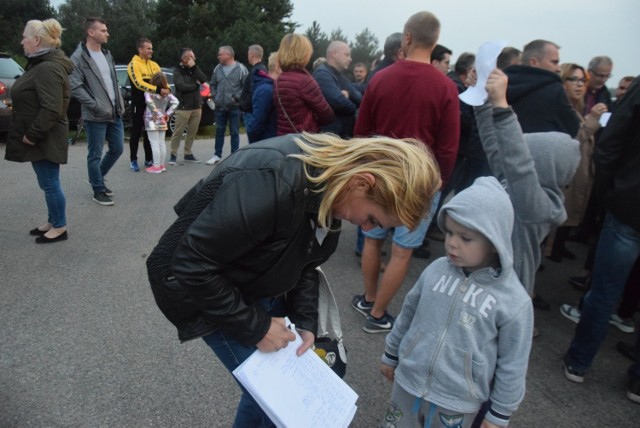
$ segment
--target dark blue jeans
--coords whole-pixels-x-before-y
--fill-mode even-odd
[[[124,129],[122,119],[118,118],[115,123],[101,122],[85,121],[85,127],[87,136],[88,148],[87,160],[89,180],[93,188],[94,192],[101,192],[105,191],[105,187],[103,179],[121,155],[124,148]],[[108,150],[104,157],[102,156],[105,139],[108,143]]]
[[[221,158],[222,154],[227,123],[229,124],[229,128],[231,141],[231,154],[238,150],[239,146],[239,130],[240,110],[236,108],[231,110],[216,110],[215,113],[216,128],[215,147],[215,152],[214,154]]]
[[[570,365],[578,371],[587,372],[598,350],[605,338],[608,328],[610,314],[614,312],[630,272],[640,252],[640,232],[621,222],[611,213],[607,213],[599,239],[592,272],[592,286],[583,299],[581,318],[576,328],[575,335],[565,357]]]
[[[56,163],[46,160],[32,162],[32,166],[36,174],[39,186],[44,191],[48,214],[48,222],[55,228],[60,228],[66,226],[66,198],[60,184],[60,165]]]
[[[236,340],[231,336],[218,329],[214,332],[202,338],[214,352],[218,358],[225,366],[229,372],[233,371],[257,349],[256,347],[244,344]],[[247,390],[239,384],[242,390],[242,395],[237,410],[233,428],[239,428],[252,427],[267,428],[276,427],[273,423],[263,411]],[[285,301],[283,297],[277,297],[273,298],[267,298],[259,300],[259,304],[271,315],[275,317],[283,317],[285,313]]]

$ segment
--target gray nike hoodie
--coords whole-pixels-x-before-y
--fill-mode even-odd
[[[482,233],[495,246],[500,262],[500,268],[487,267],[473,272],[468,276],[445,257],[439,258],[427,267],[406,297],[402,308],[386,341],[382,362],[395,368],[395,381],[408,393],[445,408],[465,413],[477,412],[482,404],[491,398],[492,406],[485,418],[498,426],[505,426],[525,395],[525,381],[532,338],[533,312],[531,300],[514,272],[511,237],[514,218],[512,205],[506,191],[494,177],[477,178],[472,186],[453,197],[441,210],[438,216],[438,224],[444,232],[445,214],[464,226]]]

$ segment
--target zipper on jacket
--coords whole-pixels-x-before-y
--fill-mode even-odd
[[[458,288],[458,292],[454,300],[450,306],[447,321],[444,328],[441,333],[437,343],[435,352],[433,354],[432,360],[427,373],[427,382],[422,395],[424,396],[430,389],[433,378],[434,367],[439,358],[439,355],[442,349],[455,309],[458,305],[459,300],[465,295],[468,288],[467,285],[470,280],[470,275],[463,280],[463,281]]]

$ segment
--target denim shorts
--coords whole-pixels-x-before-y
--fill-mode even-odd
[[[434,196],[429,214],[425,217],[413,231],[411,231],[405,226],[395,227],[393,233],[393,243],[402,248],[409,249],[414,249],[420,247],[425,237],[438,205],[440,197],[440,191]],[[381,228],[377,227],[368,231],[363,231],[364,237],[377,240],[384,240],[387,236],[391,228]]]

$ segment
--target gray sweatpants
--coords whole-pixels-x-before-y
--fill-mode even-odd
[[[384,428],[469,428],[474,420],[476,413],[463,413],[441,407],[410,394],[403,389],[394,380],[391,395],[390,402],[386,410],[384,418],[381,425]]]

